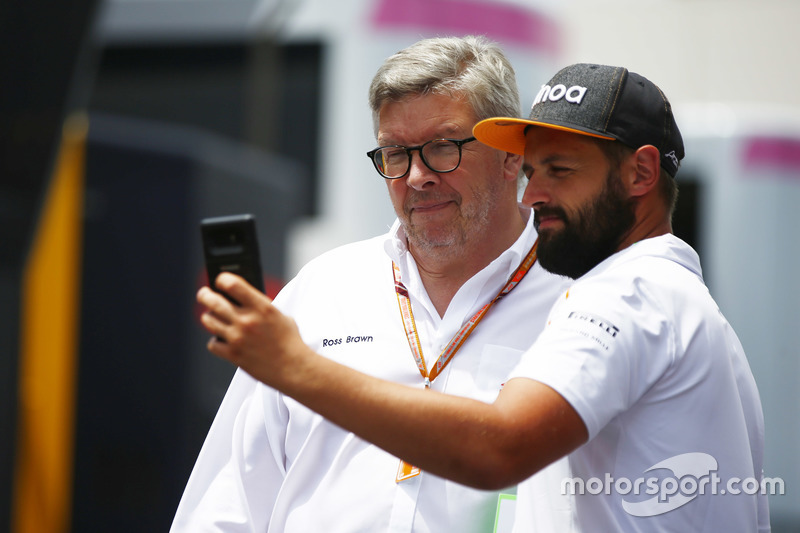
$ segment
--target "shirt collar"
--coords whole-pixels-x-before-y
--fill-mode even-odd
[[[384,248],[386,253],[393,261],[399,265],[402,261],[403,256],[408,253],[407,238],[403,227],[398,218],[395,220],[388,233],[384,242]]]
[[[637,242],[613,254],[597,265],[579,279],[594,277],[612,269],[617,265],[626,263],[640,257],[651,256],[672,261],[689,270],[702,279],[702,271],[698,254],[691,246],[673,234],[668,233],[659,236],[647,238]]]

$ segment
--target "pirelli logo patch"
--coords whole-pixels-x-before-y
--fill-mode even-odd
[[[595,341],[607,351],[610,345],[616,338],[620,331],[619,328],[612,323],[595,315],[589,313],[576,311],[571,311],[566,318],[576,325],[575,331]]]

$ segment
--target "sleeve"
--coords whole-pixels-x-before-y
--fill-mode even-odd
[[[557,391],[573,406],[586,424],[590,440],[611,420],[634,405],[660,378],[674,362],[674,337],[670,323],[640,279],[606,279],[601,282],[585,282],[574,285],[553,307],[544,330],[536,342],[523,356],[510,378],[523,377],[542,382]]]
[[[175,533],[220,532],[231,533],[267,532],[277,496],[285,478],[286,436],[289,414],[282,395],[254,379],[241,369],[237,369],[204,442],[177,509],[170,532]],[[283,288],[273,302],[282,312],[295,316],[303,299],[303,270]]]
[[[260,384],[243,371],[237,370],[202,447],[181,499],[170,532],[262,532],[267,530],[274,501],[284,476],[282,442],[281,435],[268,435],[266,428],[285,428],[286,421],[281,422],[278,393]],[[271,402],[275,409],[269,409]]]

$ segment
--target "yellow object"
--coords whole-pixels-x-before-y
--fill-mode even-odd
[[[84,175],[88,121],[84,114],[69,117],[65,124],[57,164],[44,201],[37,229],[23,275],[20,355],[19,366],[19,409],[13,503],[12,532],[17,533],[64,533],[70,529],[71,513],[79,316],[80,272]]]

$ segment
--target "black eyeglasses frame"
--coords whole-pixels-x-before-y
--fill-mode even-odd
[[[410,170],[412,162],[412,151],[419,151],[420,158],[427,168],[434,172],[442,174],[455,171],[460,165],[462,157],[462,148],[464,144],[477,140],[474,136],[463,139],[439,138],[430,140],[423,144],[409,147],[401,145],[392,145],[380,146],[367,152],[366,155],[369,157],[378,173],[385,179],[400,179],[406,176]],[[430,165],[424,156],[422,151],[424,147],[434,142],[440,141],[448,141],[454,143],[458,149],[458,161],[452,169],[442,171],[434,168]],[[405,173],[399,176],[393,177],[386,176],[381,170],[379,165],[375,158],[376,152],[386,148],[401,148],[407,153],[408,159],[408,167]]]

